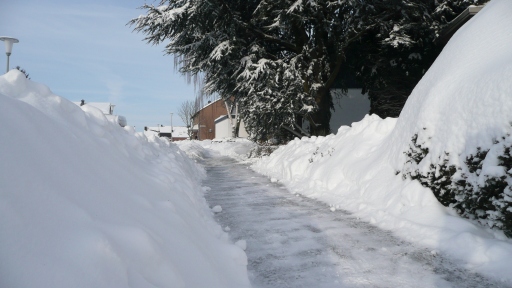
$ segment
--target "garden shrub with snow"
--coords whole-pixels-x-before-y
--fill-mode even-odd
[[[471,153],[458,165],[450,164],[449,151],[439,157],[435,164],[431,163],[426,171],[420,172],[420,164],[429,154],[429,149],[417,143],[417,133],[412,139],[412,144],[410,150],[406,152],[408,159],[403,175],[419,182],[425,187],[430,188],[441,204],[454,208],[461,215],[470,219],[475,219],[483,225],[503,230],[508,237],[512,237],[512,188],[509,183],[512,183],[512,157],[511,153],[512,137],[508,134],[499,140],[494,140],[491,148],[483,150],[478,146],[475,152]]]
[[[247,155],[248,158],[259,158],[263,156],[267,156],[271,154],[274,151],[279,148],[279,146],[269,145],[263,146],[265,145],[257,145],[248,152]]]
[[[393,151],[398,154],[404,151],[407,156],[404,167],[399,169],[404,176],[419,180],[423,186],[430,188],[443,205],[452,207],[465,217],[476,220],[489,227],[503,230],[507,236],[512,237],[512,170],[510,150],[512,142],[512,81],[512,34],[508,28],[512,26],[512,5],[510,1],[494,0],[456,33],[425,76],[415,88],[399,118],[393,137],[403,142],[408,142],[408,149],[401,145],[396,145],[403,151]]]

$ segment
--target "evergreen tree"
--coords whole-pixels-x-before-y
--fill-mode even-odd
[[[413,1],[389,1],[396,3],[376,8],[389,10],[391,6],[395,7],[396,14],[382,22],[353,45],[350,54],[351,64],[355,69],[363,86],[363,93],[367,93],[371,103],[371,114],[375,113],[381,117],[398,117],[408,97],[416,85],[434,61],[445,43],[437,43],[437,38],[446,26],[465,9],[470,5],[480,5],[489,0],[454,0],[435,1],[431,0],[421,1]]]
[[[333,96],[330,92],[342,68],[349,65],[355,68],[372,103],[372,112],[384,117],[397,116],[411,91],[433,61],[440,49],[434,43],[437,34],[447,22],[455,17],[462,8],[480,0],[446,0],[441,2],[434,0],[352,0],[340,1],[318,0],[303,1],[299,0],[162,0],[158,6],[144,5],[148,13],[130,21],[136,30],[144,33],[149,44],[158,44],[167,40],[166,52],[175,56],[175,62],[183,73],[195,78],[200,72],[204,77],[203,91],[208,94],[218,93],[225,100],[237,103],[248,131],[255,139],[266,140],[282,133],[280,126],[300,127],[304,118],[308,118],[312,135],[325,135],[330,133],[329,121],[333,104]]]
[[[305,116],[315,123],[312,127],[312,134],[323,135],[330,133],[329,121],[332,98],[329,91],[344,60],[344,48],[371,26],[365,25],[348,27],[347,22],[355,12],[354,8],[346,3],[361,5],[359,1],[333,2],[322,0],[304,2],[287,0],[279,1],[256,0],[250,1],[195,0],[160,1],[160,6],[144,5],[147,14],[129,22],[135,25],[135,30],[144,32],[149,43],[156,44],[168,39],[167,52],[177,57],[181,72],[193,75],[203,72],[205,80],[204,92],[217,93],[227,98],[234,97],[238,103],[249,132],[257,138],[265,139],[279,132],[280,125],[291,126]]]

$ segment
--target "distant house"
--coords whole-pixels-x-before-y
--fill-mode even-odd
[[[220,98],[214,101],[210,101],[203,107],[192,116],[192,123],[193,139],[203,140],[208,139],[215,139],[215,124],[214,120],[223,115],[227,115],[227,110],[223,100]]]
[[[144,129],[144,133],[146,136],[153,135],[160,137],[164,137],[170,140],[172,139],[172,130],[171,126],[166,126],[160,125],[155,127],[151,127],[145,126]]]
[[[187,127],[177,126],[170,126],[158,125],[160,126],[152,127],[147,127],[149,126],[144,127],[144,134],[147,136],[151,135],[155,135],[159,137],[164,137],[173,142],[176,141],[180,141],[189,139],[188,133],[188,129]]]
[[[180,141],[189,139],[189,137],[188,130],[190,129],[184,126],[174,126],[173,128],[172,137],[172,141]]]
[[[86,105],[94,107],[102,111],[106,118],[118,124],[122,127],[124,127],[127,125],[127,121],[125,117],[120,115],[114,115],[114,107],[116,106],[111,103],[105,102],[85,102],[85,100],[81,100],[80,102],[72,102],[78,106],[82,106]]]
[[[219,117],[214,120],[215,126],[215,138],[219,139],[232,137],[232,129],[228,115],[227,114]],[[246,132],[244,123],[241,120],[240,124],[238,136],[241,138],[248,138],[248,133]],[[235,119],[235,115],[232,115],[232,119]]]
[[[192,139],[204,140],[209,139],[211,140],[217,138],[217,139],[231,137],[231,127],[226,106],[223,100],[220,98],[214,101],[210,101],[192,116],[193,132]],[[248,135],[243,124],[241,122],[239,132],[239,137],[247,137]]]

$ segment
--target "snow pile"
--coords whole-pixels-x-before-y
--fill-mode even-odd
[[[203,197],[199,181],[205,173],[175,145],[155,137],[149,138],[134,132],[132,127],[122,128],[106,119],[101,110],[88,106],[81,108],[66,100],[55,95],[45,86],[28,80],[16,69],[0,77],[0,121],[3,125],[0,131],[0,287],[249,287],[245,252],[239,247],[228,242],[227,235],[212,219],[212,214]]]
[[[210,156],[210,151],[204,148],[204,146],[200,144],[210,143],[209,139],[204,141],[190,140],[185,140],[183,141],[173,142],[191,158],[196,160],[203,159]]]
[[[297,139],[255,164],[254,169],[287,184],[292,191],[325,201],[334,209],[345,209],[383,228],[393,230],[402,237],[445,252],[466,262],[468,267],[512,284],[510,269],[512,265],[512,241],[506,238],[501,231],[491,230],[472,221],[461,218],[453,209],[442,206],[431,191],[412,178],[427,173],[432,177],[439,177],[443,175],[442,165],[457,167],[451,181],[465,178],[468,183],[482,184],[487,176],[504,177],[508,170],[505,165],[499,165],[499,155],[510,156],[503,148],[512,141],[510,137],[512,126],[512,81],[512,33],[508,27],[512,27],[512,2],[504,0],[493,0],[478,14],[455,34],[437,60],[414,90],[398,119],[381,119],[375,116],[368,116],[351,127],[341,127],[336,135]],[[473,176],[469,174],[468,158],[477,154],[478,149],[489,152]],[[422,154],[417,163],[406,154],[409,150],[418,148]]]
[[[255,143],[247,139],[241,138],[224,138],[226,139],[205,140],[199,141],[195,140],[189,141],[182,141],[176,142],[177,145],[189,154],[189,156],[195,157],[199,156],[203,157],[208,155],[209,151],[213,151],[220,154],[220,155],[227,156],[240,160],[247,160],[246,156],[248,152],[252,149],[257,146]]]

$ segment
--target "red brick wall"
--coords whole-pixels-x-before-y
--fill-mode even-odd
[[[218,100],[207,105],[195,115],[193,121],[193,125],[199,124],[199,138],[197,139],[201,140],[210,139],[210,140],[215,138],[215,125],[214,120],[223,115],[227,115],[227,111],[223,100]],[[196,137],[193,135],[193,139]]]

